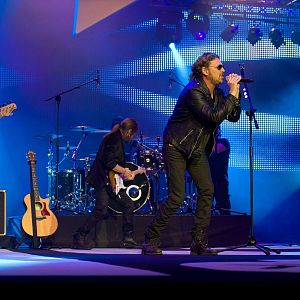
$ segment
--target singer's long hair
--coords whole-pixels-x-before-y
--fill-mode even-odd
[[[105,136],[115,132],[121,129],[121,130],[125,132],[129,130],[130,128],[132,131],[132,133],[133,135],[137,133],[139,128],[138,127],[138,123],[132,118],[126,118],[119,123],[113,126],[113,127],[110,132],[105,135]]]
[[[208,67],[210,66],[210,62],[215,59],[220,59],[220,58],[217,54],[210,52],[205,52],[207,53],[203,53],[194,63],[191,68],[192,72],[189,77],[190,80],[192,80],[196,78],[201,78],[203,77],[202,68],[204,67]]]

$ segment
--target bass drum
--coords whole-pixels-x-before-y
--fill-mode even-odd
[[[150,184],[147,175],[143,173],[135,175],[134,180],[126,181],[123,182],[125,189],[122,189],[116,197],[111,197],[108,207],[115,212],[122,213],[122,195],[124,190],[126,194],[134,203],[134,212],[138,210],[143,206],[144,206],[149,198],[150,194]],[[129,168],[131,171],[138,170],[139,166],[131,162],[126,162],[125,167]]]

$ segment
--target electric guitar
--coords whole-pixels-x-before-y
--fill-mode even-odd
[[[130,183],[134,178],[130,180],[126,180],[123,174],[120,174],[110,170],[108,174],[109,182],[112,188],[113,192],[117,195],[121,189],[125,189],[128,187],[127,182]],[[135,170],[131,170],[134,176],[134,177],[138,174],[146,174],[146,170],[142,168],[139,168]]]
[[[22,219],[22,226],[25,232],[29,235],[35,237],[43,237],[52,235],[56,231],[58,226],[58,222],[56,217],[49,207],[49,199],[42,199],[39,195],[37,179],[36,172],[36,165],[35,154],[33,151],[29,150],[27,154],[27,158],[30,166],[30,173],[31,193],[25,196],[24,201],[26,207],[26,211]]]
[[[15,103],[11,103],[11,102],[7,104],[4,104],[0,105],[0,118],[8,116],[11,116],[12,115],[12,111],[16,109],[17,107]]]

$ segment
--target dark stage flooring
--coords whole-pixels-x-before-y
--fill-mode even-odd
[[[282,288],[286,295],[295,288],[299,290],[300,282],[300,246],[278,245],[269,245],[271,249],[277,249],[281,251],[279,255],[273,252],[268,256],[255,247],[250,247],[239,248],[233,251],[224,251],[215,256],[191,256],[188,248],[164,248],[162,256],[149,256],[141,255],[140,249],[105,248],[97,248],[90,250],[77,250],[69,248],[54,249],[0,249],[0,280],[1,288],[11,289],[14,294],[23,291],[22,287],[34,286],[35,291],[40,289],[54,294],[60,287],[67,293],[90,293],[84,286],[95,288],[102,296],[104,288],[110,290],[112,295],[128,295],[127,287],[131,290],[132,296],[146,297],[157,291],[156,287],[173,288],[180,293],[187,294],[193,292],[190,287],[203,288],[212,295],[233,293],[231,297],[242,299],[247,296],[236,297],[237,287],[257,287],[265,289],[268,294]],[[244,293],[250,293],[254,290],[245,289]],[[139,294],[141,289],[143,294]],[[216,248],[220,250],[225,248]]]
[[[121,231],[121,215],[108,217],[92,234],[97,240],[97,247],[91,250],[79,250],[71,249],[72,235],[76,229],[89,216],[75,215],[58,215],[59,226],[57,231],[45,245],[48,249],[31,249],[21,235],[20,224],[21,217],[13,217],[8,220],[10,232],[15,231],[16,236],[0,236],[0,285],[1,291],[5,289],[15,295],[19,293],[29,295],[28,287],[52,294],[62,289],[64,293],[70,294],[90,293],[91,289],[103,296],[103,290],[107,290],[112,295],[117,295],[144,298],[152,295],[159,296],[158,288],[171,288],[179,294],[186,295],[205,290],[208,295],[226,295],[230,294],[230,298],[242,299],[251,296],[254,287],[262,288],[268,295],[282,288],[286,295],[296,289],[297,294],[300,284],[300,245],[269,245],[270,248],[280,250],[279,254],[272,251],[267,255],[256,247],[251,246],[241,247],[229,251],[226,247],[247,244],[250,231],[250,219],[248,215],[212,216],[211,224],[209,228],[209,245],[221,251],[217,256],[190,256],[189,247],[191,241],[190,230],[193,223],[193,217],[189,215],[178,215],[172,217],[162,236],[163,256],[149,256],[141,255],[141,249],[124,249],[119,247],[122,236]],[[153,216],[135,215],[136,240],[141,244],[143,240],[143,233]],[[24,243],[19,244],[20,238]]]

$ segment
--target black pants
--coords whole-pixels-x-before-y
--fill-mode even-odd
[[[128,197],[124,189],[119,192],[118,196],[113,195],[107,186],[100,187],[95,187],[95,206],[94,210],[84,225],[79,230],[80,232],[87,233],[94,227],[95,227],[98,222],[103,220],[106,217],[109,204],[109,201],[117,201],[121,204],[123,212],[122,216],[123,220],[122,223],[122,227],[123,235],[128,237],[132,237],[134,232],[133,227],[134,208],[134,204],[132,200]]]
[[[166,201],[162,203],[152,222],[150,224],[145,234],[146,239],[155,239],[160,237],[161,232],[165,227],[171,215],[175,213],[184,200],[185,184],[185,172],[188,171],[196,186],[198,195],[196,208],[194,218],[194,226],[192,229],[192,237],[194,238],[207,228],[210,222],[211,214],[211,208],[214,190],[207,156],[203,149],[196,149],[190,158],[187,158],[186,155],[170,144],[164,144],[163,149],[164,160],[166,166],[168,186],[168,197]]]

